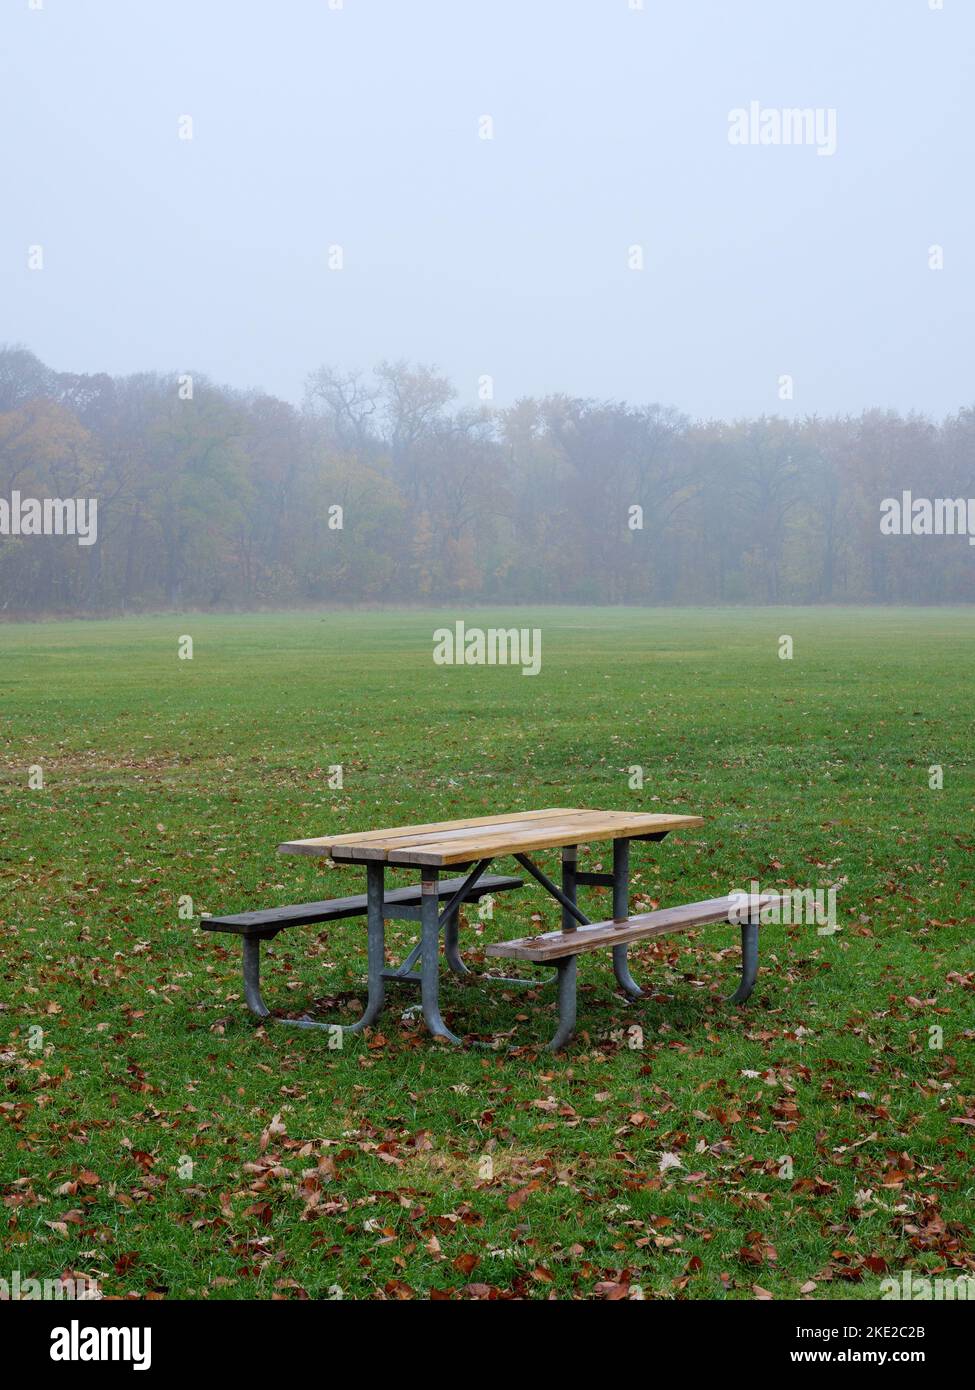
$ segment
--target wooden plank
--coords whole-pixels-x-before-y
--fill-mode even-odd
[[[363,894],[340,898],[201,919],[201,929],[247,935],[271,929],[281,930],[287,927],[311,924],[365,915],[368,898]],[[520,888],[525,881],[518,877],[485,874],[473,887],[466,901],[486,894]],[[421,896],[420,886],[414,885],[386,891],[384,905],[419,905]],[[451,897],[464,883],[464,878],[442,879],[438,884],[438,895],[442,900]]]
[[[473,826],[449,830],[439,830],[420,835],[391,836],[365,845],[333,845],[332,856],[336,861],[382,859],[388,862],[410,864],[467,862],[483,857],[485,852],[480,847],[487,841],[494,842],[504,836],[509,837],[512,843],[519,843],[528,832],[535,834],[540,826],[546,833],[561,836],[557,843],[566,843],[580,825],[587,824],[580,813],[535,820],[522,825],[513,820],[486,827]],[[420,852],[429,846],[436,846],[436,858],[398,858],[399,851]],[[440,857],[443,844],[457,851],[449,861]]]
[[[570,933],[555,931],[538,936],[486,945],[485,955],[540,963],[601,948],[608,948],[655,936],[727,920],[730,911],[744,909],[744,901],[734,894],[722,897],[636,915],[630,918],[626,926],[618,927],[609,920],[578,927]],[[748,896],[748,910],[755,911],[780,900],[779,894],[761,894]]]
[[[542,808],[537,810],[504,813],[414,825],[401,826],[362,832],[354,832],[331,838],[334,844],[404,838],[431,833],[497,825],[508,821],[517,824],[568,814],[579,814],[574,808]]]
[[[529,822],[542,818],[580,813],[564,808],[547,808],[539,810],[519,812],[373,830],[351,832],[340,835],[319,837],[284,842],[278,846],[278,852],[315,855],[329,855],[332,847],[352,845],[362,849],[362,857],[367,857],[366,850],[373,845],[381,846],[383,841],[391,839],[401,840],[429,833],[483,826],[489,826],[507,822]]]
[[[448,841],[425,841],[419,845],[408,845],[388,850],[386,856],[390,864],[445,866],[477,858],[500,856],[604,839],[615,839],[643,833],[655,833],[696,827],[704,824],[703,817],[659,814],[609,820],[604,816],[597,818],[584,816],[531,830],[494,834],[486,830],[481,838],[468,840],[461,844]],[[352,857],[351,853],[340,849],[338,857]]]
[[[549,811],[542,815],[520,819],[514,816],[508,820],[483,826],[475,824],[454,829],[442,826],[421,834],[397,832],[385,836],[381,842],[387,849],[422,847],[428,843],[457,840],[467,842],[476,841],[478,837],[535,832],[541,829],[576,830],[591,823],[595,827],[616,820],[622,813],[581,810]]]

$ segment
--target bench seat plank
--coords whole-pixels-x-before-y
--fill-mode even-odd
[[[748,895],[740,896],[732,895],[631,916],[625,926],[617,926],[610,920],[593,923],[570,932],[554,931],[537,936],[486,945],[484,955],[542,963],[606,947],[615,947],[637,940],[727,920],[733,910],[743,918],[779,900],[779,894]]]
[[[227,932],[247,936],[274,934],[285,928],[365,915],[367,907],[367,898],[365,894],[201,919],[202,930]],[[519,877],[484,874],[469,893],[468,899],[522,887],[523,880]],[[422,897],[419,886],[408,886],[387,891],[384,896],[385,905],[418,906]],[[450,899],[466,881],[462,878],[440,880],[437,895],[442,899]]]

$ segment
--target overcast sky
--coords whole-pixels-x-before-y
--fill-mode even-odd
[[[352,367],[398,356],[437,364],[473,404],[481,376],[493,377],[496,404],[551,391],[673,404],[695,416],[857,411],[875,405],[942,413],[975,403],[972,342],[975,292],[975,1],[927,0],[643,0],[528,0],[41,0],[2,0],[0,62],[4,206],[0,227],[0,340],[24,343],[56,369],[83,371],[191,370],[300,401],[307,372],[323,362]],[[835,109],[835,153],[820,154],[816,144],[732,145],[728,112],[748,106]],[[41,246],[44,269],[28,269],[29,248]],[[944,270],[928,268],[933,245],[943,246]],[[794,400],[781,399],[782,376],[794,378]],[[343,269],[329,269],[330,247],[341,247]],[[183,116],[192,117],[192,139],[180,139]]]

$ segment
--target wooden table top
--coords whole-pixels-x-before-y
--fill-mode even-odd
[[[445,866],[481,859],[593,841],[656,834],[703,825],[700,816],[557,808],[548,809],[472,818],[284,842],[277,847],[280,853],[329,856],[337,861],[374,862],[408,865]]]

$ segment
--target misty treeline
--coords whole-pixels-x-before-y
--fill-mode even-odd
[[[175,607],[238,607],[477,600],[624,603],[951,602],[975,599],[975,550],[960,536],[903,537],[880,534],[880,503],[887,496],[967,497],[975,495],[975,409],[963,409],[939,424],[919,415],[870,410],[856,417],[694,422],[671,407],[548,396],[499,409],[462,403],[450,382],[431,367],[386,361],[368,373],[322,368],[310,375],[302,408],[264,394],[227,389],[203,378],[147,373],[121,377],[55,372],[22,347],[0,348],[0,497],[94,497],[98,503],[98,543],[81,547],[71,536],[0,537],[0,608],[6,613],[110,612]]]

